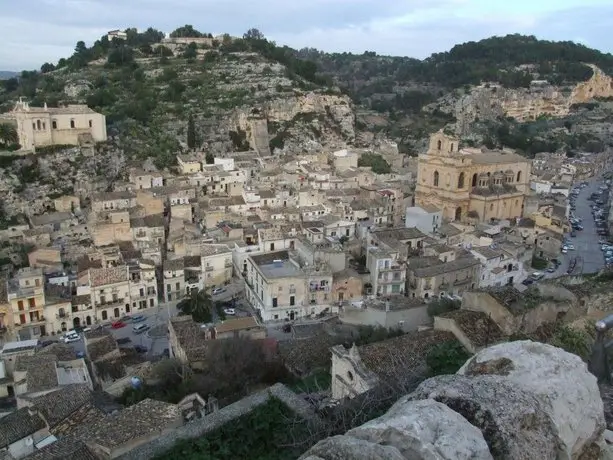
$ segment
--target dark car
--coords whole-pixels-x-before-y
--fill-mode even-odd
[[[135,344],[134,349],[137,353],[146,353],[148,350],[148,348],[144,346],[140,345],[136,345]]]
[[[127,344],[131,342],[131,339],[128,337],[124,337],[126,338],[120,338],[116,340],[117,344],[121,345],[123,344]]]
[[[55,340],[46,340],[39,343],[39,346],[43,348],[51,345],[57,343],[59,343],[59,341]]]
[[[528,286],[534,283],[534,280],[529,278],[528,278],[523,281],[522,280],[522,284]]]

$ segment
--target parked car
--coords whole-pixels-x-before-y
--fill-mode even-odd
[[[522,284],[526,286],[528,286],[534,283],[534,280],[529,278],[526,278],[526,279],[522,281]]]
[[[570,234],[571,237],[576,237],[577,235],[576,231],[574,230],[572,230]]]
[[[132,316],[128,315],[125,315],[121,317],[119,321],[122,322],[128,322],[132,320]]]
[[[116,340],[116,343],[119,345],[127,344],[131,342],[131,339],[128,337],[124,337],[126,338],[120,338]]]
[[[56,340],[46,340],[39,343],[39,346],[43,348],[59,342]]]
[[[79,341],[82,337],[80,335],[73,331],[74,332],[69,332],[64,335],[61,340],[65,343],[71,343]]]
[[[234,308],[224,308],[223,311],[226,315],[235,315],[236,313]]]
[[[549,267],[546,271],[549,273],[554,273],[557,269],[557,267]]]
[[[148,348],[144,346],[140,345],[136,345],[135,344],[134,349],[137,353],[146,353],[148,350]]]
[[[221,288],[216,288],[212,290],[212,295],[218,295],[224,292],[226,292],[226,288],[220,287]]]
[[[111,328],[114,329],[119,329],[125,327],[126,325],[124,322],[120,321],[116,321],[111,324]]]
[[[146,317],[142,315],[137,315],[132,317],[132,322],[135,323],[142,322],[146,320]]]
[[[132,329],[135,334],[140,334],[150,329],[150,326],[146,324],[139,324],[135,326]]]

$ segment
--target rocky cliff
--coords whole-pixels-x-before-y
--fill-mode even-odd
[[[480,460],[498,459],[519,460],[591,460],[611,458],[609,448],[604,440],[605,426],[604,409],[596,379],[580,358],[552,346],[529,341],[519,341],[497,345],[483,350],[473,357],[454,375],[437,377],[426,380],[411,394],[401,399],[384,415],[346,433],[320,442],[302,456],[301,460],[383,459],[390,460]]]
[[[467,92],[456,91],[447,95],[425,110],[433,110],[437,108],[452,114],[456,120],[456,130],[461,136],[469,133],[474,122],[497,118],[502,116],[511,117],[520,122],[534,120],[543,115],[558,117],[565,117],[569,114],[573,105],[613,97],[613,79],[605,74],[597,66],[589,65],[593,72],[592,76],[586,81],[571,87],[559,87],[552,85],[545,81],[533,81],[529,88],[509,89],[497,84],[483,84],[476,87]]]

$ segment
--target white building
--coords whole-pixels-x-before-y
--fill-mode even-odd
[[[415,206],[406,208],[405,221],[405,228],[416,228],[426,234],[431,234],[438,230],[442,224],[442,211],[436,207],[424,205],[423,207]]]
[[[522,282],[529,274],[525,269],[523,264],[514,258],[510,254],[494,245],[476,247],[472,248],[471,252],[480,262],[482,266],[481,273],[479,280],[479,288],[490,287],[496,287],[516,284]]]

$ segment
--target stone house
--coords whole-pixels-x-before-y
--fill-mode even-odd
[[[40,229],[50,232],[64,231],[68,230],[71,226],[78,225],[78,219],[70,212],[57,212],[35,216],[31,216],[30,220],[33,228]]]
[[[54,209],[58,212],[66,212],[73,213],[76,211],[80,210],[80,199],[75,196],[64,195],[53,200],[54,205]]]
[[[29,266],[35,268],[41,268],[44,270],[55,270],[62,268],[62,258],[60,249],[53,248],[39,247],[30,252],[28,255]]]
[[[169,318],[168,327],[169,355],[198,370],[204,368],[207,353],[207,344],[208,338],[206,328],[202,328],[201,325],[194,322],[191,316],[186,315]]]
[[[180,174],[184,175],[196,173],[202,171],[202,165],[200,160],[182,155],[177,155],[177,161]]]
[[[132,240],[134,243],[136,248],[143,246],[148,247],[152,245],[160,248],[163,246],[165,237],[165,222],[163,214],[159,214],[155,215],[147,215],[143,217],[134,217],[130,219],[130,225],[132,232]]]
[[[135,190],[149,189],[155,187],[159,187],[163,186],[163,175],[158,172],[150,172],[144,171],[134,168],[129,171],[129,182],[134,185]]]
[[[361,276],[354,270],[349,268],[333,273],[333,281],[331,293],[332,302],[341,305],[359,301],[361,300],[364,292],[364,284]]]
[[[479,287],[511,285],[521,282],[529,275],[521,262],[496,245],[490,246],[473,247],[470,252],[481,262],[482,267],[479,282]]]
[[[109,321],[113,319],[118,319],[122,316],[130,312],[131,299],[130,295],[129,268],[126,264],[121,266],[102,268],[90,268],[88,271],[88,281],[90,290],[91,302],[95,309],[96,321]]]
[[[410,257],[407,262],[407,294],[411,297],[426,299],[437,298],[443,294],[461,295],[468,290],[475,289],[478,285],[481,273],[481,266],[480,261],[469,253],[467,254],[461,250],[455,251],[444,252],[436,256]]]
[[[262,327],[257,321],[255,317],[249,316],[250,317],[235,318],[229,319],[222,322],[211,327],[211,339],[217,339],[248,338],[253,340],[266,338],[267,334],[266,328]]]
[[[407,207],[405,213],[405,225],[408,229],[412,227],[416,228],[425,234],[432,234],[440,229],[443,223],[441,210],[431,205],[424,205],[424,207],[414,206]]]
[[[168,259],[164,262],[163,271],[164,300],[168,302],[181,300],[185,295],[184,258]]]
[[[17,272],[15,276],[7,281],[7,299],[11,307],[12,315],[14,322],[14,332],[23,339],[36,338],[47,334],[44,313],[45,302],[44,281],[42,269],[36,268],[22,268]]]
[[[4,115],[5,118],[15,122],[20,145],[22,150],[34,151],[38,147],[54,145],[83,145],[106,141],[107,137],[105,116],[96,112],[84,105],[70,105],[62,107],[52,108],[47,107],[46,102],[43,107],[32,107],[26,102],[20,99],[16,104],[12,111]]]
[[[142,191],[138,190],[136,194],[136,201],[137,205],[141,211],[142,215],[140,217],[152,215],[159,215],[164,213],[165,209],[165,200],[160,197],[156,196],[153,192],[149,191]]]
[[[135,207],[137,205],[136,194],[131,191],[120,191],[116,192],[104,192],[93,195],[91,204],[92,212],[99,212],[113,210],[123,210]]]
[[[451,333],[443,331],[427,330],[428,331],[413,332],[394,338],[358,347],[354,346],[348,350],[342,345],[332,347],[332,362],[331,366],[332,386],[332,399],[339,400],[346,398],[350,399],[378,386],[387,381],[398,382],[423,373],[427,368],[425,360],[430,350],[437,345],[455,339]]]
[[[290,320],[318,314],[327,311],[337,311],[338,309],[331,301],[332,272],[326,264],[321,263],[315,266],[302,264],[300,260],[291,257],[287,250],[257,255],[247,256],[246,285],[247,298],[258,312],[263,321]]]
[[[226,245],[220,244],[206,244],[201,247],[201,271],[203,275],[203,280],[205,289],[213,289],[217,287],[225,285],[231,282],[233,271],[233,261],[232,252]]]
[[[132,241],[133,237],[130,215],[127,210],[119,210],[115,211],[107,211],[90,214],[88,224],[94,244],[97,247],[105,246],[120,242]]]
[[[136,260],[128,263],[129,271],[129,281],[131,308],[126,308],[126,312],[135,312],[138,310],[157,307],[158,303],[156,270],[154,262],[148,262],[144,260]]]
[[[461,309],[447,312],[434,317],[434,329],[452,333],[468,352],[475,353],[486,347],[504,340],[505,334],[495,321],[488,314],[481,311],[474,311],[461,308]]]
[[[260,250],[265,252],[270,251],[270,252],[282,250],[293,250],[295,247],[295,242],[296,238],[283,232],[277,228],[259,228],[257,231]]]

